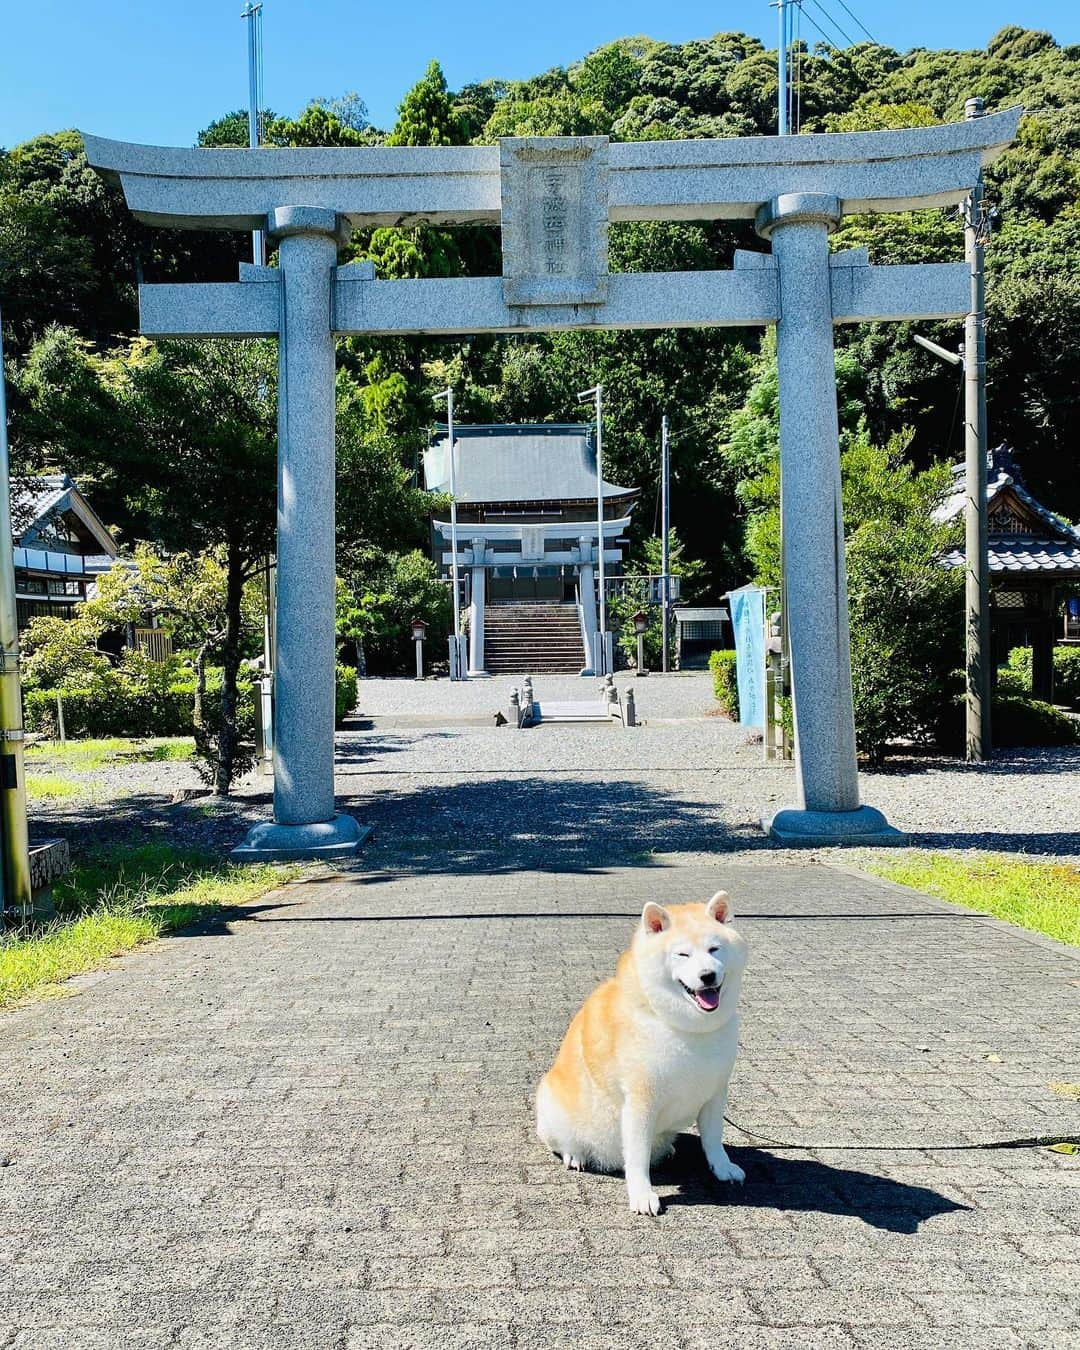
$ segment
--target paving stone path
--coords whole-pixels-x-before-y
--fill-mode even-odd
[[[1080,1131],[1080,1105],[1053,1094],[1048,1083],[1080,1081],[1080,959],[1065,948],[875,880],[824,865],[780,865],[763,854],[697,866],[440,872],[358,869],[296,884],[198,932],[168,939],[74,985],[71,996],[5,1014],[0,1102],[0,1348],[183,1347],[495,1350],[762,1347],[1060,1347],[1080,1345],[1080,1160],[1042,1148],[988,1151],[959,1148],[979,1141]],[[793,1148],[759,1147],[733,1127],[731,1152],[749,1174],[741,1190],[710,1183],[692,1136],[656,1176],[668,1209],[656,1220],[630,1215],[620,1178],[565,1173],[532,1136],[531,1094],[577,1004],[612,967],[645,900],[702,898],[722,883],[731,891],[752,951],[731,1119]]]

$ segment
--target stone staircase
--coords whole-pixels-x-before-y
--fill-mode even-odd
[[[577,606],[573,604],[545,603],[493,603],[486,608],[484,626],[485,648],[484,657],[485,669],[491,674],[579,673],[585,663]]]

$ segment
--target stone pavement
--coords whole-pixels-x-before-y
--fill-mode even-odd
[[[1080,1159],[1041,1149],[979,1151],[956,1147],[979,1141],[1080,1131],[1080,1106],[1049,1091],[1051,1081],[1080,1082],[1080,959],[1068,949],[879,881],[813,863],[779,866],[765,854],[698,865],[426,874],[373,870],[373,862],[291,886],[197,932],[168,939],[72,986],[71,995],[3,1016],[5,1074],[0,1085],[0,1347],[239,1347],[631,1350],[652,1347],[1060,1347],[1080,1345]],[[657,1175],[667,1211],[656,1221],[629,1214],[620,1178],[565,1173],[532,1136],[531,1094],[577,1004],[611,968],[645,899],[698,899],[726,885],[751,946],[743,1041],[729,1114],[741,1126],[799,1148],[754,1147],[734,1128],[728,1137],[749,1178],[741,1190],[711,1183],[692,1136]]]

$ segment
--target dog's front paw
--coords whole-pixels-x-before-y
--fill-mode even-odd
[[[661,1214],[662,1206],[660,1198],[655,1192],[648,1188],[628,1188],[629,1208],[635,1213],[655,1216]]]
[[[745,1171],[739,1166],[730,1160],[725,1151],[718,1156],[709,1160],[710,1169],[718,1181],[725,1182],[732,1182],[742,1184],[745,1180]]]

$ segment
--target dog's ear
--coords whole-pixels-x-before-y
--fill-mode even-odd
[[[733,916],[733,911],[730,897],[727,892],[722,890],[715,893],[706,905],[706,911],[708,916],[715,921],[722,924],[729,924]]]
[[[647,933],[654,934],[662,932],[670,926],[671,920],[668,911],[661,906],[653,902],[648,902],[644,907],[641,921],[643,930]]]

